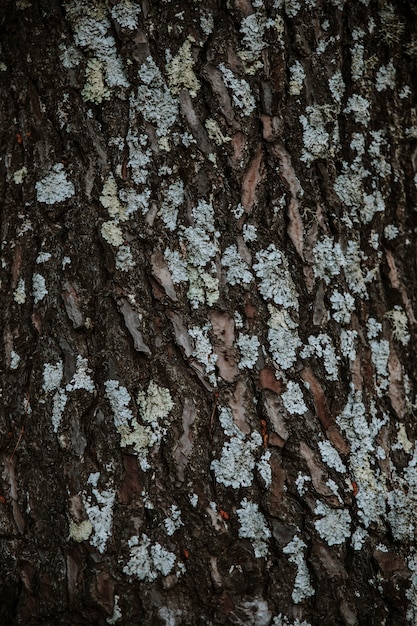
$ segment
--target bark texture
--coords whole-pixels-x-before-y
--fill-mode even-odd
[[[1,305],[2,327],[0,449],[2,465],[0,503],[0,621],[5,624],[45,625],[108,624],[243,624],[295,626],[417,623],[417,554],[415,550],[417,493],[416,269],[416,69],[417,47],[416,10],[409,1],[341,0],[112,0],[108,2],[16,0],[2,2],[0,63]]]

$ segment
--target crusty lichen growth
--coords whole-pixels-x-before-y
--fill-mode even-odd
[[[4,294],[10,305],[4,338],[7,374],[11,381],[10,431],[16,434],[16,416],[39,412],[48,414],[45,446],[55,468],[64,462],[71,502],[63,537],[85,543],[94,560],[105,558],[111,573],[120,558],[123,618],[114,597],[104,603],[107,622],[132,621],[133,591],[138,584],[149,586],[149,620],[177,623],[210,620],[298,626],[316,623],[321,605],[331,623],[360,623],[363,606],[392,606],[372,585],[386,582],[370,581],[363,567],[385,544],[406,559],[411,573],[408,592],[410,622],[415,617],[416,563],[408,548],[416,538],[417,458],[412,418],[417,406],[412,367],[412,334],[415,311],[410,275],[416,235],[408,228],[415,191],[413,143],[417,136],[417,118],[412,109],[413,77],[407,62],[399,66],[401,52],[412,58],[414,42],[399,3],[359,0],[356,12],[343,0],[320,3],[315,0],[250,0],[200,8],[197,3],[68,0],[63,7],[69,22],[57,55],[64,87],[56,115],[63,144],[23,126],[24,119],[48,118],[50,99],[39,80],[30,92],[31,116],[16,116],[14,150],[3,161],[13,210],[4,235],[2,265],[11,275]],[[210,584],[203,577],[198,614],[179,575],[201,561],[210,565]],[[338,572],[343,600],[332,606],[324,592],[335,583],[328,571]],[[212,584],[222,598],[227,590],[235,605],[208,606]],[[23,433],[13,458],[30,453],[34,441]],[[344,574],[349,549],[359,565],[353,578]],[[253,573],[253,593],[241,583],[248,569]],[[86,571],[85,589],[101,589]],[[23,333],[23,315],[33,323],[33,332]],[[22,498],[13,496],[15,520]],[[31,150],[40,165],[31,171]],[[278,545],[282,559],[269,558]]]

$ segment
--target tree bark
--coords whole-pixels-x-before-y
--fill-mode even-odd
[[[1,265],[2,373],[0,525],[2,539],[0,621],[5,624],[165,624],[348,625],[417,623],[417,554],[415,549],[417,492],[416,269],[416,104],[417,12],[412,3],[369,0],[180,0],[114,0],[87,4],[80,0],[17,0],[2,3],[0,61],[1,113]]]

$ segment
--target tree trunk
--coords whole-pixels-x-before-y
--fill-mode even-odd
[[[416,9],[408,1],[345,0],[112,0],[108,2],[12,0],[3,2],[1,21],[1,313],[3,338],[1,436],[1,623],[30,625],[133,624],[149,625],[246,624],[285,626],[417,623],[417,554],[415,550],[417,493],[416,268]]]

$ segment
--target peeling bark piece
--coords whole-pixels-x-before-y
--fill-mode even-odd
[[[398,289],[401,295],[407,315],[411,323],[416,324],[417,321],[414,315],[413,309],[411,304],[405,287],[403,283],[401,283],[397,268],[395,262],[394,256],[390,250],[386,250],[386,256],[389,268],[389,277],[391,284],[393,288]]]
[[[183,323],[182,318],[179,314],[173,311],[169,310],[167,312],[168,317],[171,321],[173,326],[175,337],[177,344],[183,351],[186,357],[188,358],[192,356],[194,350],[191,336],[189,334],[187,329]]]
[[[306,462],[311,475],[313,486],[319,494],[325,497],[333,497],[333,493],[326,483],[327,478],[326,473],[318,464],[315,459],[313,450],[310,449],[305,442],[300,442],[300,453]]]
[[[182,415],[183,433],[174,448],[173,455],[177,465],[177,474],[179,482],[184,482],[185,470],[192,450],[193,442],[193,435],[191,427],[195,420],[196,416],[196,409],[192,400],[185,397]]]
[[[258,386],[262,389],[267,389],[272,391],[280,395],[285,389],[284,383],[276,378],[274,372],[271,368],[263,368],[259,373]]]
[[[241,431],[246,434],[250,434],[251,428],[246,415],[246,402],[248,399],[246,384],[240,381],[236,385],[234,392],[228,397],[228,403],[232,410],[234,423],[238,426]]]
[[[123,459],[123,463],[125,471],[124,479],[119,491],[119,502],[122,504],[130,504],[134,498],[142,492],[143,488],[139,480],[137,456],[127,455]]]
[[[282,505],[283,493],[286,477],[286,471],[282,468],[279,457],[277,453],[273,453],[270,462],[272,474],[272,479],[268,499],[268,510],[271,516],[278,517],[282,512]]]
[[[340,453],[344,455],[348,455],[350,451],[350,447],[341,434],[337,425],[333,424],[326,430],[326,435],[329,440],[332,444]]]
[[[276,116],[272,116],[264,114],[260,116],[263,126],[263,137],[266,141],[270,142],[274,142],[281,136],[283,129],[283,119]]]
[[[286,427],[284,419],[282,412],[282,408],[276,396],[270,392],[265,391],[263,401],[263,405],[266,413],[270,421],[272,429],[276,432],[283,441],[286,442],[289,436],[289,433]]]
[[[66,563],[67,585],[69,598],[74,601],[79,593],[79,587],[78,589],[79,581],[79,566],[77,562],[70,553],[66,558]]]
[[[250,214],[257,199],[256,193],[258,185],[263,179],[265,175],[265,171],[263,167],[263,156],[262,147],[259,146],[254,158],[244,176],[242,184],[242,188],[241,203],[246,213]]]
[[[334,420],[330,418],[326,404],[324,392],[320,384],[309,367],[305,367],[301,373],[302,379],[309,383],[313,398],[314,404],[320,421],[323,427],[327,430]]]
[[[25,524],[24,519],[19,507],[18,502],[18,492],[16,476],[15,471],[16,462],[16,458],[14,457],[9,461],[5,460],[4,465],[5,469],[4,478],[8,478],[10,486],[10,494],[12,501],[12,505],[13,517],[19,533],[23,534],[25,528]]]
[[[316,295],[313,312],[313,325],[320,326],[324,325],[327,320],[327,312],[324,301],[324,284],[321,280],[317,289]]]
[[[315,540],[313,544],[312,554],[320,560],[329,576],[338,578],[347,579],[348,575],[341,561],[337,556],[337,553],[327,548],[321,541]]]
[[[210,65],[206,65],[203,70],[203,74],[210,84],[214,92],[218,97],[220,109],[230,125],[233,125],[234,117],[234,111],[228,91],[224,83],[222,74],[218,69]]]
[[[212,581],[215,588],[220,589],[223,587],[223,584],[221,575],[218,569],[217,561],[217,557],[213,556],[210,556],[210,572]]]
[[[237,366],[235,350],[233,345],[235,337],[234,332],[234,320],[229,314],[214,310],[211,312],[210,319],[213,327],[213,331],[216,338],[213,348],[217,358],[216,364],[220,377],[227,382],[233,382],[238,375],[239,371]]]
[[[291,162],[291,157],[284,147],[278,143],[274,147],[274,153],[278,156],[280,163],[280,169],[282,177],[288,185],[291,196],[288,209],[289,219],[289,225],[287,231],[294,246],[301,258],[304,260],[303,252],[304,242],[304,225],[299,210],[298,194],[302,191],[301,186]]]
[[[389,384],[388,392],[392,407],[399,418],[403,418],[406,413],[406,405],[403,382],[402,367],[397,355],[392,346],[391,346],[388,360]]]
[[[136,350],[151,356],[151,352],[147,345],[144,343],[142,334],[139,328],[141,320],[139,315],[128,302],[128,301],[124,299],[118,300],[119,309],[123,316],[125,324],[133,339],[135,351]]]
[[[84,319],[83,314],[79,306],[79,297],[76,289],[74,285],[67,281],[64,285],[62,296],[66,312],[73,325],[73,329],[81,328],[84,324]]]
[[[151,256],[152,273],[155,278],[164,290],[167,296],[173,301],[177,301],[177,298],[173,282],[162,252],[157,248]]]
[[[403,557],[397,554],[376,549],[373,553],[373,556],[377,562],[385,579],[389,579],[395,574],[399,575],[405,578],[409,578],[411,574],[404,561]]]
[[[182,112],[191,130],[197,141],[199,149],[207,155],[213,152],[213,149],[210,143],[205,129],[201,122],[198,118],[193,106],[192,100],[188,91],[183,89],[180,94],[179,98]]]
[[[92,597],[96,600],[99,605],[103,607],[108,614],[112,614],[114,603],[114,585],[112,580],[107,572],[99,572],[96,577],[94,585],[92,589]]]

